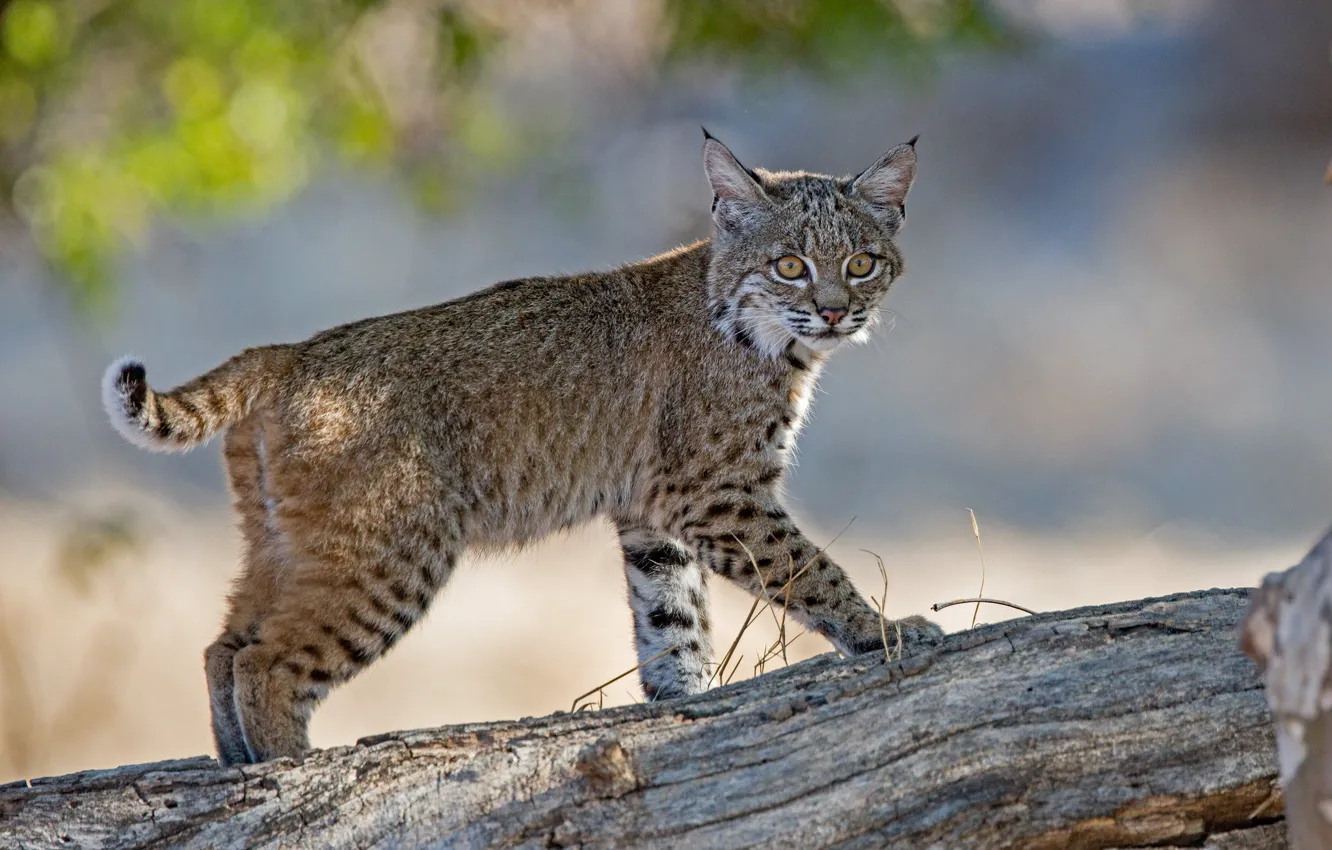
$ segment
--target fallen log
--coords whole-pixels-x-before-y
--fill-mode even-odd
[[[690,699],[547,717],[386,734],[289,760],[225,770],[204,757],[0,785],[0,847],[152,847],[691,847],[1112,848],[1145,847],[1284,848],[1286,844],[1271,720],[1259,671],[1236,648],[1249,590],[1214,590],[1032,616],[952,635],[940,646],[887,663],[881,655],[840,660],[828,655]]]

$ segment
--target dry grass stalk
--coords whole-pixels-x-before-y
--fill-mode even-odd
[[[788,555],[788,578],[783,587],[782,604],[782,612],[779,619],[772,605],[772,599],[766,588],[766,581],[758,567],[753,553],[739,538],[735,538],[737,543],[743,548],[749,558],[751,566],[759,582],[760,592],[767,600],[766,608],[772,613],[778,632],[778,637],[772,646],[780,646],[784,666],[789,664],[786,654],[785,624],[787,607],[786,602],[794,574],[794,560]],[[769,655],[765,652],[756,667],[761,672]]]
[[[1282,794],[1281,789],[1278,787],[1273,789],[1261,804],[1250,813],[1247,820],[1252,822],[1275,804],[1281,800]]]
[[[753,667],[752,676],[759,676],[766,672],[766,663],[779,651],[778,647],[783,643],[782,637],[779,635],[775,641],[761,652]]]
[[[786,643],[784,635],[779,634],[775,640],[762,652],[756,662],[756,668],[760,669],[764,669],[767,661],[773,658],[777,653],[781,652],[782,648]]]
[[[783,614],[779,629],[784,632],[784,624],[786,608],[786,601],[789,597],[789,593],[794,581],[803,575],[812,565],[817,558],[829,549],[851,526],[855,521],[857,517],[853,516],[843,528],[824,546],[820,548],[802,565],[798,571],[794,571],[793,559],[788,556],[788,578],[781,591]],[[773,599],[769,598],[766,603],[771,606]],[[754,568],[757,574],[757,565],[754,563]],[[762,578],[760,573],[760,583]]]
[[[729,685],[739,667],[740,663],[743,658],[743,653],[736,660],[734,665],[732,668],[730,674],[723,683],[725,685]]]
[[[786,649],[806,633],[802,630],[788,640],[782,635],[761,655],[755,666],[755,675],[759,675],[766,671],[766,663],[779,653],[782,655],[784,664],[786,663]]]
[[[707,685],[711,686],[713,680],[721,681],[721,674],[725,672],[744,633],[762,613],[757,611],[759,602],[766,601],[765,607],[771,608],[774,598],[766,592],[765,583],[751,551],[737,537],[736,541],[745,549],[759,582],[759,591],[744,622],[717,669],[710,677]],[[857,517],[853,516],[843,528],[824,546],[819,548],[798,571],[789,570],[789,577],[782,590],[783,620],[778,624],[779,630],[784,630],[784,618],[786,603],[792,583],[798,578],[851,527]]]
[[[789,661],[787,657],[786,650],[788,643],[785,639],[786,632],[785,626],[787,611],[787,606],[783,603],[781,619],[779,626],[779,639],[781,643],[781,651],[783,664],[789,667]],[[793,581],[794,569],[794,560],[788,556],[788,579],[783,589],[788,591]],[[793,638],[790,642],[795,642]]]
[[[752,552],[743,542],[736,538],[736,542],[744,549],[759,581],[759,591],[742,625],[720,663],[714,665],[707,684],[709,688],[715,680],[724,685],[730,683],[739,668],[743,655],[736,657],[735,652],[742,637],[749,627],[763,615],[758,606],[763,601],[766,609],[772,610],[774,596],[767,593],[764,580]],[[789,559],[788,578],[782,589],[782,613],[780,618],[772,611],[773,618],[778,630],[778,638],[770,648],[762,654],[756,668],[760,669],[777,652],[781,652],[783,663],[787,663],[786,649],[795,639],[787,640],[785,630],[786,601],[791,586],[813,563],[820,556],[850,528],[857,517],[853,517],[825,546],[818,549],[797,572],[793,560]],[[676,644],[577,697],[572,704],[571,713],[593,708],[593,701],[582,702],[589,697],[597,695],[595,706],[598,711],[604,708],[605,688],[675,650]],[[733,667],[730,660],[736,658]]]
[[[889,649],[886,631],[886,623],[884,619],[884,607],[888,590],[888,577],[884,563],[880,556],[868,549],[861,549],[874,557],[882,579],[882,595],[877,601],[873,595],[870,600],[876,604],[880,618],[881,638],[885,655],[885,663],[891,663],[892,655]],[[900,625],[898,629],[899,644],[900,646]]]
[[[983,598],[986,575],[986,571],[980,533],[978,523],[974,511],[968,508],[974,535],[977,543],[981,566],[982,573],[981,578],[980,588],[977,594],[977,599]],[[979,600],[974,610],[970,628],[975,627],[980,605]]]
[[[749,612],[738,633],[716,669],[710,677],[706,687],[710,687],[714,679],[720,681],[720,674],[724,672],[741,638],[750,625],[758,618],[756,614],[761,597],[756,596]]]
[[[654,656],[641,662],[637,665],[579,696],[572,702],[571,713],[591,708],[591,700],[585,704],[580,704],[583,699],[596,694],[598,698],[597,706],[598,710],[604,707],[604,689],[618,681],[636,672],[645,666],[669,654],[676,649],[677,645],[673,645]]]
[[[742,547],[749,559],[750,564],[758,580],[760,593],[763,597],[768,598],[769,594],[767,593],[766,582],[761,572],[758,567],[754,556],[751,550],[739,538],[732,535],[738,545]],[[774,623],[780,631],[783,624],[779,621],[775,610],[772,610],[771,599],[766,607],[772,612]],[[783,603],[783,611],[785,611],[785,606]]]

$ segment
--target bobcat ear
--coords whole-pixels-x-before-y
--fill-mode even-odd
[[[904,208],[905,200],[914,179],[917,161],[915,147],[918,136],[905,143],[898,145],[887,152],[854,180],[851,186],[851,193],[874,206],[893,208]]]
[[[719,202],[734,201],[750,204],[766,204],[767,197],[754,174],[744,167],[724,144],[715,138],[703,127],[705,140],[703,148],[704,167],[714,196],[714,212]]]

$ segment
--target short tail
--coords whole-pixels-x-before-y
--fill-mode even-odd
[[[159,393],[148,387],[144,365],[132,357],[123,358],[111,364],[104,376],[102,386],[103,402],[114,428],[131,443],[149,450],[162,452],[185,451],[202,443],[224,428],[242,420],[273,394],[282,383],[290,361],[290,349],[285,346],[270,346],[246,350],[209,372],[167,393]]]

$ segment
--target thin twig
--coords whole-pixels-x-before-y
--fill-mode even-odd
[[[994,604],[1014,608],[1030,615],[1034,615],[1038,613],[1021,605],[1001,600],[985,598],[965,598],[944,602],[936,603],[931,606],[931,610],[936,612],[949,607],[961,604],[975,603],[978,605],[982,603]]]
[[[974,535],[977,543],[982,572],[980,588],[977,595],[978,600],[983,597],[986,573],[983,551],[978,523],[974,511],[968,508]],[[973,615],[970,628],[974,628],[981,604],[977,602]]]
[[[679,646],[675,644],[654,656],[641,662],[634,667],[618,675],[604,683],[575,698],[570,711],[575,712],[579,710],[579,703],[583,699],[599,692],[603,692],[603,698],[605,688],[651,663],[669,654]]]

